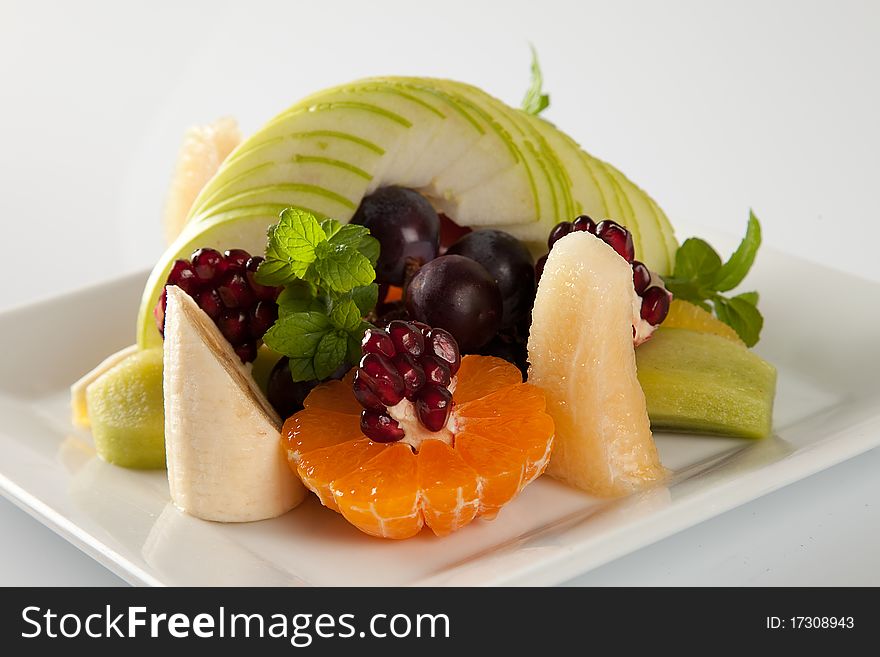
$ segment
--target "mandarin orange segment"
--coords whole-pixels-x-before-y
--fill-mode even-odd
[[[546,402],[543,390],[526,382],[515,385],[510,385],[474,400],[459,405],[456,410],[456,415],[464,421],[495,419],[508,419],[536,414],[545,412]]]
[[[361,465],[376,456],[389,446],[385,444],[375,443],[364,437],[311,451],[302,455],[297,465],[297,472],[304,484],[317,495],[323,504],[338,511],[331,486],[334,481],[349,474]]]
[[[457,374],[457,382],[454,394],[455,403],[462,404],[480,398],[511,385],[522,383],[522,376],[518,368],[505,360],[496,357],[467,355],[463,357],[460,368]]]
[[[296,413],[285,421],[282,430],[282,442],[288,454],[289,460],[292,466],[307,452],[363,437],[360,430],[360,419],[358,415],[340,413],[319,409],[305,409]]]
[[[457,435],[455,441],[455,451],[465,463],[474,469],[480,477],[480,515],[490,518],[494,517],[501,508],[516,496],[523,484],[524,460],[522,453],[515,449],[475,434],[463,433]]]
[[[503,444],[518,450],[526,457],[524,476],[524,485],[531,482],[543,473],[549,463],[554,435],[554,423],[551,417],[544,412],[522,418],[489,420],[467,424],[467,430],[495,442]]]
[[[440,440],[428,440],[422,443],[418,455],[418,485],[421,492],[421,508],[426,523],[436,535],[443,536],[459,529],[472,521],[477,515],[479,508],[479,476],[473,468],[466,464],[457,452]]]
[[[304,402],[304,408],[309,409],[321,409],[341,413],[359,415],[362,409],[353,394],[351,381],[339,380],[332,380],[319,385],[312,390]]]
[[[348,521],[363,532],[379,537],[401,539],[413,536],[419,532],[424,523],[419,503],[419,492],[417,470],[417,458],[408,444],[398,442],[389,445],[375,457],[360,466],[356,470],[332,483],[333,492],[339,510]]]

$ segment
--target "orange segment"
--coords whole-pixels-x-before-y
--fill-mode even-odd
[[[457,374],[457,382],[453,397],[457,403],[462,404],[487,395],[505,387],[522,382],[522,376],[518,368],[505,360],[496,357],[467,355],[463,357],[460,368]]]
[[[526,457],[524,476],[525,483],[530,483],[544,472],[549,462],[553,442],[554,426],[552,418],[543,412],[523,418],[504,420],[484,421],[473,426],[470,431],[490,440],[518,450]]]
[[[307,452],[363,437],[360,430],[360,419],[358,415],[345,414],[319,409],[306,409],[296,413],[285,421],[282,430],[282,443],[287,451],[289,459],[293,465]]]
[[[420,511],[416,456],[409,445],[399,442],[390,445],[376,456],[349,474],[333,482],[332,487],[338,508],[344,517],[361,531],[379,537],[401,539],[410,537],[418,533],[423,525],[423,518]]]
[[[304,484],[317,495],[323,504],[337,511],[337,508],[331,487],[334,481],[352,472],[357,468],[382,452],[388,445],[373,442],[366,438],[361,438],[322,448],[312,450],[302,455],[297,466],[297,472]]]
[[[438,440],[428,440],[422,443],[418,456],[418,484],[421,491],[421,507],[426,523],[436,535],[443,536],[464,526],[472,521],[477,514],[479,507],[479,481],[477,472],[465,462],[459,454],[443,442]]]
[[[545,412],[546,404],[544,393],[539,387],[526,383],[511,385],[497,390],[478,399],[461,404],[456,411],[457,416],[467,422],[495,419],[507,419]]]
[[[474,469],[480,477],[480,515],[491,518],[520,491],[523,484],[524,461],[522,455],[519,451],[507,446],[487,439],[475,434],[464,433],[456,436],[455,443],[455,451],[465,463]]]
[[[332,380],[319,385],[312,390],[304,402],[304,408],[309,409],[322,409],[342,413],[359,415],[362,408],[352,393],[352,381],[340,380]]]

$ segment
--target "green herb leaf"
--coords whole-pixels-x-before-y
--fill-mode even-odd
[[[297,358],[313,358],[319,343],[325,334],[332,329],[331,323],[326,313],[310,311],[290,314],[278,319],[263,337],[264,342],[272,349],[292,359]]]
[[[748,347],[752,347],[758,342],[763,325],[763,317],[750,298],[745,298],[741,295],[729,299],[719,296],[714,300],[715,311],[719,319],[733,328]],[[746,293],[747,296],[754,293]]]
[[[328,240],[332,240],[333,236],[345,225],[335,219],[329,218],[321,221],[320,225]]]
[[[734,288],[742,282],[752,265],[761,242],[760,225],[754,213],[750,213],[746,236],[727,262],[722,264],[721,258],[709,244],[699,238],[690,238],[681,245],[676,254],[673,274],[664,278],[665,285],[674,297],[695,304],[707,311],[714,310],[718,319],[732,327],[749,347],[757,343],[764,321],[757,308],[758,292],[747,292],[728,299],[723,293]]]
[[[356,287],[350,293],[351,298],[357,306],[362,316],[366,315],[375,308],[378,302],[378,284],[372,283],[369,285]]]
[[[279,307],[279,317],[284,317],[291,314],[307,312],[322,312],[326,314],[326,301],[317,298],[314,286],[303,280],[296,280],[286,285],[276,300]]]
[[[356,287],[371,284],[375,278],[375,271],[369,259],[355,249],[343,244],[332,245],[328,244],[321,244],[317,252],[319,256],[315,263],[315,270],[319,276],[322,285],[335,292],[348,292]]]
[[[311,381],[317,379],[314,368],[313,358],[310,357],[306,358],[289,358],[289,367],[293,381],[297,382],[302,381]]]
[[[715,277],[713,287],[718,291],[727,291],[731,290],[741,283],[752,266],[762,238],[760,224],[753,212],[751,210],[746,235],[736,250],[725,264],[720,268]]]
[[[333,245],[343,244],[352,248],[358,251],[370,261],[374,267],[379,257],[379,242],[371,236],[369,229],[363,226],[355,224],[347,224],[341,226],[333,235],[329,240]]]
[[[279,223],[271,227],[268,232],[268,243],[264,261],[260,266],[256,274],[257,282],[264,285],[278,286],[301,279],[316,258],[316,249],[321,243],[326,242],[327,237],[317,220],[311,213],[293,208],[288,208],[281,212]]]
[[[345,331],[335,330],[325,333],[317,346],[314,357],[314,368],[315,378],[320,380],[329,376],[345,362],[348,345],[348,337]]]
[[[351,298],[338,300],[334,305],[331,311],[330,316],[331,323],[337,328],[347,332],[354,331],[360,324],[362,320],[362,315],[356,303]]]
[[[549,95],[542,92],[543,82],[543,78],[535,48],[530,44],[532,56],[531,71],[531,84],[522,102],[522,110],[527,114],[536,116],[549,106],[550,100]]]

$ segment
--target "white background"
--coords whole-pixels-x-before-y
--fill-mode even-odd
[[[766,243],[833,267],[879,281],[874,250],[880,235],[880,2],[477,2],[362,2],[15,2],[0,0],[0,223],[3,235],[0,310],[149,267],[162,250],[160,215],[179,140],[187,126],[228,114],[238,118],[246,134],[305,93],[370,74],[440,75],[473,83],[516,105],[528,83],[529,40],[537,46],[551,99],[548,117],[595,154],[613,163],[653,195],[674,222],[707,225],[742,235],[750,206],[762,220]],[[880,454],[876,450],[578,578],[579,584],[880,584],[880,523]],[[8,503],[0,501],[0,584],[109,584],[119,580]],[[853,303],[877,303],[880,299],[853,299]]]

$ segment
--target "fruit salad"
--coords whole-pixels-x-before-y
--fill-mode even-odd
[[[519,110],[468,84],[431,78],[389,77],[362,80],[318,92],[286,109],[244,141],[231,118],[188,132],[166,207],[165,231],[170,243],[146,282],[136,323],[136,344],[108,358],[72,386],[73,423],[90,428],[99,457],[120,467],[166,469],[171,499],[182,511],[210,522],[250,522],[286,514],[311,495],[343,521],[372,536],[403,540],[427,528],[440,537],[495,515],[544,473],[588,494],[611,498],[660,484],[668,477],[651,433],[658,430],[760,439],[771,434],[776,370],[752,351],[763,325],[756,292],[737,293],[761,242],[759,221],[751,215],[745,239],[726,262],[702,239],[677,240],[670,222],[655,201],[613,166],[591,155],[540,114],[550,102],[537,77]]]

